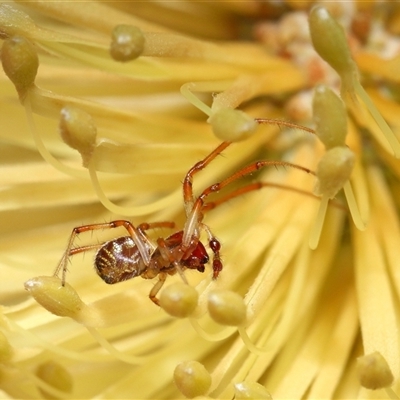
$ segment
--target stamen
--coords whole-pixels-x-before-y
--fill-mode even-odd
[[[247,310],[243,300],[241,296],[235,292],[224,290],[213,290],[208,295],[208,302],[207,304],[209,313],[212,319],[218,323],[223,325],[236,326],[242,325],[245,322]]]
[[[380,128],[381,132],[389,143],[396,157],[400,159],[400,142],[379,112],[360,83],[359,79],[357,66],[352,58],[343,28],[334,19],[324,7],[314,7],[310,13],[309,22],[311,36],[314,48],[323,59],[328,62],[331,67],[335,69],[340,76],[342,83],[341,91],[343,99],[347,102],[357,105],[357,95],[359,96],[370,113]]]
[[[40,364],[37,368],[36,373],[37,377],[38,377],[49,385],[62,392],[66,394],[71,394],[73,389],[73,380],[71,375],[65,367],[55,361],[48,361]],[[46,392],[46,390],[42,388],[39,388],[45,398],[53,398],[53,394]]]
[[[60,126],[60,134],[65,143],[74,149],[78,150],[82,156],[83,166],[87,167],[95,146],[95,144],[97,133],[97,128],[91,116],[82,110],[71,106],[66,106],[61,111]]]
[[[309,16],[309,24],[311,37],[314,48],[323,59],[339,74],[341,78],[347,82],[353,82],[353,74],[357,74],[357,68],[351,56],[350,50],[348,46],[345,33],[343,28],[330,14],[324,7],[317,6],[312,9]]]
[[[112,213],[128,217],[145,215],[164,209],[168,208],[169,205],[176,204],[177,199],[181,196],[181,191],[177,190],[162,198],[146,205],[140,206],[121,206],[114,203],[108,199],[100,184],[95,167],[95,155],[96,151],[94,151],[94,157],[91,158],[88,168],[93,187],[101,203]]]
[[[106,354],[97,354],[93,352],[87,352],[83,353],[78,351],[73,351],[60,346],[51,344],[47,339],[43,339],[15,323],[12,319],[8,319],[6,323],[10,325],[10,327],[19,334],[26,339],[27,343],[33,342],[39,347],[44,349],[52,353],[57,356],[80,362],[105,362],[109,361],[113,359],[110,355]]]
[[[33,118],[31,100],[31,93],[28,93],[28,95],[24,102],[25,110],[28,123],[31,132],[37,148],[40,154],[46,162],[53,166],[56,169],[64,173],[69,176],[82,179],[83,178],[87,178],[87,172],[72,168],[62,163],[51,154],[46,147],[43,142],[41,137],[36,128],[36,126]]]
[[[344,186],[346,197],[352,216],[354,222],[358,229],[364,230],[360,228],[367,225],[370,218],[370,206],[369,195],[363,166],[357,159],[356,161],[352,175],[351,182],[352,191],[354,192],[354,196],[357,201],[357,208],[359,211],[360,220],[358,220],[358,215],[354,211],[350,203],[351,201],[350,197],[346,193],[346,183]]]
[[[189,285],[182,282],[177,282],[173,284],[166,287],[161,293],[159,301],[161,307],[169,314],[175,317],[182,318],[187,317],[193,313],[197,306],[198,302],[198,293],[195,288]]]
[[[143,364],[149,357],[143,356],[144,357],[131,355],[125,353],[118,350],[107,340],[93,327],[86,326],[87,329],[92,336],[97,340],[101,347],[102,347],[111,355],[117,359],[129,364],[134,365]]]
[[[199,336],[208,341],[212,342],[216,342],[224,340],[231,336],[237,331],[237,327],[230,327],[232,328],[227,327],[216,333],[210,333],[205,331],[204,329],[198,322],[195,318],[189,318],[190,322],[193,328]]]
[[[376,351],[368,355],[362,356],[357,359],[357,366],[359,378],[361,385],[366,388],[373,390],[384,388],[389,386],[394,382],[394,377],[386,360],[380,353]]]
[[[362,231],[366,229],[366,224],[365,224],[361,214],[357,203],[349,180],[344,184],[343,188],[352,218],[354,223],[358,229]]]
[[[224,81],[218,81],[216,82],[190,82],[182,85],[180,91],[183,96],[192,104],[203,112],[210,117],[213,113],[212,109],[197,97],[193,92],[205,92],[212,93],[212,92],[225,90],[228,86],[228,83]]]
[[[387,256],[384,246],[381,241],[379,230],[386,213],[380,211],[376,201],[373,197],[373,208],[376,212],[372,214],[368,229],[361,233],[354,229],[353,236],[354,243],[353,248],[355,264],[355,279],[357,294],[358,311],[364,351],[368,354],[378,350],[387,361],[394,375],[398,375],[399,368],[398,359],[399,350],[398,335],[398,313],[396,300],[393,296],[393,281],[388,273]],[[378,185],[377,180],[384,179],[376,173],[375,168],[369,168],[367,178],[370,192],[377,192]],[[380,198],[375,193],[374,198]]]
[[[110,47],[110,53],[111,57],[117,61],[125,62],[133,60],[140,56],[142,53],[144,48],[145,38],[143,32],[138,28],[134,26],[130,25],[117,25],[112,32],[112,41]]]
[[[174,383],[184,396],[188,398],[193,398],[199,396],[205,395],[208,391],[211,385],[212,381],[211,376],[204,366],[204,365],[196,361],[186,361],[177,365],[174,371]]]
[[[256,382],[248,381],[237,383],[234,385],[235,389],[235,399],[263,399],[272,400],[273,398],[264,386]]]
[[[71,285],[66,282],[63,286],[61,280],[57,277],[42,276],[33,278],[25,282],[25,288],[34,298],[37,302],[50,312],[58,316],[69,317],[84,325],[93,326],[101,325],[101,317],[95,308],[85,304]]]
[[[318,247],[319,242],[324,222],[328,204],[329,202],[329,196],[325,194],[324,194],[321,199],[320,204],[316,218],[313,226],[311,232],[309,239],[309,247],[314,250]]]
[[[354,88],[357,95],[361,98],[374,119],[378,125],[385,138],[386,138],[393,150],[396,158],[400,158],[400,144],[399,140],[387,123],[378,110],[375,105],[372,101],[367,93],[358,80],[354,80]]]
[[[318,85],[314,91],[313,102],[313,119],[316,125],[316,134],[328,150],[337,146],[344,146],[347,133],[347,114],[345,106],[343,102],[331,89],[324,85]]]
[[[217,138],[223,141],[234,142],[241,141],[246,139],[253,135],[253,133],[257,130],[258,124],[255,119],[252,118],[242,111],[230,108],[225,108],[219,110],[212,114],[208,120],[212,127],[214,133]]]
[[[39,65],[39,61],[36,50],[32,44],[26,39],[22,37],[13,37],[4,41],[1,52],[1,59],[3,68],[5,73],[15,86],[22,102],[27,92],[34,84],[34,83]]]
[[[323,195],[316,219],[309,240],[309,244],[310,248],[315,249],[318,245],[327,209],[328,201],[336,196],[339,190],[345,187],[345,192],[353,218],[355,225],[361,229],[365,229],[365,225],[362,221],[358,207],[353,194],[349,180],[354,168],[355,160],[354,153],[346,146],[345,141],[347,133],[347,114],[345,106],[341,99],[331,90],[323,85],[319,85],[315,91],[313,101],[313,118],[316,124],[316,134],[325,146],[327,151],[323,156],[318,164],[316,173],[317,177],[317,182],[314,191],[316,195]]]
[[[355,160],[354,153],[347,147],[343,147],[339,146],[328,150],[323,156],[318,164],[316,172],[317,182],[313,192],[318,195],[325,195],[329,198],[334,198],[338,192],[349,179],[352,172]]]

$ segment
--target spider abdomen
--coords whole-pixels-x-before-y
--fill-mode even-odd
[[[113,284],[133,278],[140,275],[146,269],[146,265],[145,265],[137,247],[130,236],[125,236],[107,242],[99,249],[95,257],[95,268],[98,275],[108,284]]]

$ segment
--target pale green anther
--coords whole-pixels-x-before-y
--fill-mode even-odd
[[[263,399],[272,400],[273,398],[264,386],[256,382],[249,381],[245,382],[238,383],[234,385],[235,389],[235,399],[259,399],[259,400]]]
[[[138,28],[134,26],[128,25],[117,25],[112,32],[112,39],[110,47],[110,56],[117,61],[125,62],[133,60],[137,58],[142,54],[144,49],[145,39],[143,32]]]
[[[344,146],[347,132],[347,114],[345,106],[342,100],[329,88],[324,85],[318,85],[315,90],[313,100],[313,118],[316,125],[316,133],[327,149],[330,149],[337,146]]]
[[[400,142],[369,97],[359,81],[357,66],[352,58],[343,28],[336,22],[325,8],[317,6],[311,10],[309,18],[309,25],[312,42],[315,49],[318,53],[340,75],[341,81],[341,94],[346,103],[349,102],[357,105],[357,97],[360,98],[375,120],[381,130],[383,135],[391,146],[396,157],[400,159]]]
[[[67,316],[78,320],[80,315],[86,306],[82,301],[77,293],[72,286],[67,283],[63,286],[60,279],[56,277],[45,276],[41,276],[30,279],[25,284],[25,288],[34,298],[34,299],[46,309],[52,313],[59,316]]]
[[[378,351],[361,357],[357,359],[357,367],[359,379],[362,386],[369,389],[374,390],[384,388],[389,386],[393,384],[394,377],[388,364],[386,360]]]
[[[185,397],[189,398],[193,398],[199,396],[205,395],[208,391],[211,385],[212,381],[211,376],[204,366],[204,365],[196,361],[184,361],[177,365],[174,371],[174,382],[177,387]]]
[[[221,289],[211,291],[208,296],[208,303],[207,303],[209,314],[214,321],[222,325],[234,326],[238,326],[244,323],[246,319],[247,309],[242,297],[235,292]]]
[[[83,110],[70,106],[66,106],[61,111],[60,126],[60,134],[65,143],[74,149],[78,150],[81,154],[84,166],[87,166],[91,157],[95,144],[97,132],[97,128],[95,123],[91,116]]]
[[[22,37],[12,37],[4,41],[1,53],[1,59],[3,68],[5,73],[15,86],[20,96],[24,95],[27,89],[33,85],[35,80],[39,64],[39,61],[36,50],[30,41]]]
[[[336,21],[324,7],[317,6],[311,10],[309,17],[309,25],[312,42],[315,49],[318,53],[343,79],[357,73],[357,68],[352,58],[343,27]]]
[[[191,286],[182,282],[177,282],[173,284],[168,286],[162,291],[159,299],[161,308],[169,314],[179,318],[183,318],[188,316],[193,313],[197,305],[198,301],[198,294],[196,290]]]
[[[329,198],[333,198],[337,193],[350,178],[355,162],[355,157],[353,152],[347,147],[336,147],[328,150],[321,159],[316,170],[317,181],[314,192],[317,195],[327,196]]]
[[[208,120],[212,127],[214,133],[217,138],[224,141],[235,142],[247,139],[249,137],[255,132],[258,126],[257,122],[251,117],[242,111],[230,108],[225,108],[219,110],[212,114]]]

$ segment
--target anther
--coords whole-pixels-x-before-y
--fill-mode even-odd
[[[73,389],[73,382],[71,374],[67,371],[68,370],[56,361],[47,361],[40,364],[39,365],[36,370],[36,374],[41,380],[45,382],[52,387],[66,394],[70,394]],[[41,391],[45,398],[55,398],[53,394],[41,389]]]
[[[211,125],[214,133],[216,137],[223,141],[235,142],[247,139],[249,137],[256,131],[258,124],[255,120],[242,111],[230,108],[226,108],[219,110],[212,114],[208,121]]]
[[[184,396],[188,398],[193,398],[198,396],[205,395],[208,391],[211,385],[212,381],[211,376],[204,366],[204,365],[196,361],[184,361],[176,366],[174,373],[174,383]]]
[[[110,54],[114,60],[124,62],[130,61],[135,59],[141,55],[143,51],[145,42],[145,38],[143,32],[138,28],[134,26],[128,25],[117,25],[112,32],[112,39],[110,47]]]
[[[241,296],[234,292],[226,290],[214,290],[208,294],[208,310],[211,318],[219,324],[231,326],[238,326],[244,323],[246,319],[246,312],[247,314],[246,306]]]
[[[12,37],[4,41],[1,53],[1,60],[4,71],[15,86],[21,99],[25,96],[27,89],[33,86],[37,73],[39,62],[36,50],[30,41],[22,37]]]
[[[97,133],[97,128],[91,116],[83,110],[70,106],[66,106],[61,111],[61,115],[59,127],[61,136],[65,143],[74,149],[78,150],[82,157],[83,165],[87,166],[94,150]]]
[[[159,305],[169,314],[175,317],[182,318],[186,317],[193,313],[197,305],[198,301],[198,294],[196,290],[191,286],[182,282],[177,282],[173,284],[166,287],[161,293],[159,301]]]
[[[390,386],[393,382],[394,378],[389,366],[387,362],[383,356],[379,352],[375,352],[368,355],[366,355],[357,359],[357,366],[359,378],[362,386],[366,388],[374,390]]]

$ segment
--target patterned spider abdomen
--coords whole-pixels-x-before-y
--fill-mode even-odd
[[[99,249],[95,257],[95,266],[97,274],[108,284],[112,284],[131,279],[140,275],[146,268],[146,267],[136,245],[130,236],[125,236],[107,242]]]

